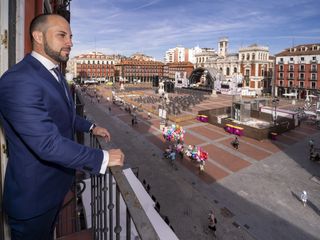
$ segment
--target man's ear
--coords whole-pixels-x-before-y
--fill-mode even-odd
[[[39,44],[42,44],[43,42],[43,33],[40,31],[34,31],[32,34],[33,37],[35,42]]]

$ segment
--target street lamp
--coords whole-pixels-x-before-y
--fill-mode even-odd
[[[272,99],[272,101],[274,109],[273,120],[274,126],[276,126],[277,114],[277,106],[279,103],[279,99],[275,97],[275,98]]]

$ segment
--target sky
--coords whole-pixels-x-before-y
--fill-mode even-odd
[[[71,24],[74,45],[71,56],[97,51],[107,54],[120,54],[128,57],[137,52],[153,57],[157,60],[163,61],[166,51],[177,46],[192,48],[196,46],[203,48],[213,48],[217,50],[218,41],[222,37],[229,37],[229,53],[236,53],[240,48],[255,44],[269,47],[270,54],[276,54],[289,47],[295,45],[311,43],[320,43],[320,0],[179,0],[72,0],[70,5],[71,15]]]

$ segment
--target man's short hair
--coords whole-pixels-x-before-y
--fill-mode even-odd
[[[39,31],[43,31],[42,27],[44,26],[47,21],[49,16],[55,16],[53,15],[59,16],[61,15],[49,13],[45,13],[37,16],[32,20],[30,24],[29,33],[31,41],[32,43],[34,39],[32,35],[33,32],[38,30]]]

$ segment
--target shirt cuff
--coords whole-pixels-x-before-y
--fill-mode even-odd
[[[108,151],[103,150],[103,160],[99,173],[101,174],[105,174],[109,161],[109,155]]]
[[[97,125],[93,123],[90,127],[89,131],[91,134],[93,130],[96,126]]]

